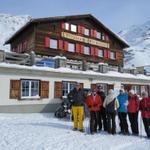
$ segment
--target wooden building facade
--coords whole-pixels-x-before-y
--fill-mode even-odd
[[[97,63],[102,62],[107,63],[113,66],[123,66],[123,49],[128,47],[128,44],[125,42],[118,36],[109,29],[98,20],[90,14],[84,15],[69,16],[59,17],[55,17],[45,18],[33,19],[29,22],[11,37],[5,44],[11,44],[11,51],[19,53],[30,53],[28,52],[33,51],[38,55],[54,56],[58,55],[67,57],[67,59],[78,60],[84,60],[88,62]]]

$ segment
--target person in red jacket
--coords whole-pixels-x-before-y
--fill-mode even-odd
[[[140,103],[140,107],[142,118],[144,124],[145,130],[146,133],[148,138],[150,138],[150,97],[148,97],[148,93],[146,92],[142,92],[142,99]]]
[[[131,126],[132,133],[133,135],[137,135],[139,134],[138,121],[138,116],[140,101],[138,97],[135,93],[134,90],[130,90],[129,93],[128,109],[128,113],[129,119]]]
[[[90,113],[90,133],[93,134],[95,132],[97,132],[97,125],[99,122],[99,112],[103,104],[102,103],[101,97],[97,94],[97,90],[95,89],[94,89],[91,94],[91,96],[90,94],[87,98],[86,103],[89,109]]]

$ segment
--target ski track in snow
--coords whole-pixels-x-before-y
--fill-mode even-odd
[[[85,133],[81,133],[78,131],[72,131],[73,123],[68,120],[53,118],[53,114],[47,113],[49,114],[0,114],[0,150],[30,150],[28,149],[37,150],[142,150],[150,150],[150,142],[148,139],[141,137],[128,136],[114,135],[108,135],[107,133],[103,132],[92,135]],[[84,126],[86,131],[89,123],[87,118],[84,122]],[[145,135],[145,131],[142,131],[142,134]],[[117,125],[117,131],[119,131],[118,124]],[[117,120],[118,123],[118,119]]]

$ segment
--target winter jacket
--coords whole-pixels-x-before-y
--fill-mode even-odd
[[[142,118],[150,118],[150,98],[146,97],[147,98],[143,98],[140,103],[140,107]]]
[[[128,107],[128,112],[131,113],[135,113],[139,111],[139,109],[140,101],[137,95],[135,95],[132,97],[129,96]]]
[[[92,94],[88,96],[86,100],[86,103],[90,111],[99,111],[102,106],[102,101],[100,96],[98,95],[95,96],[95,98]]]
[[[75,87],[68,95],[68,99],[72,101],[73,106],[83,106],[85,102],[85,98],[86,98],[83,90],[81,89],[77,90]]]
[[[109,113],[115,113],[119,107],[119,103],[117,99],[114,94],[109,94],[105,99],[103,105],[104,108],[106,108],[106,112]]]
[[[124,93],[123,94],[119,94],[117,98],[119,103],[119,110],[117,111],[127,113],[128,111],[127,107],[128,103],[128,94]]]

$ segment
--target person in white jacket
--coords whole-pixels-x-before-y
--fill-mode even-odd
[[[112,134],[116,134],[116,123],[115,121],[116,113],[119,107],[119,103],[116,97],[113,89],[110,89],[108,93],[108,97],[107,95],[104,101],[103,106],[105,109],[106,107],[107,119],[107,129],[108,133]]]

